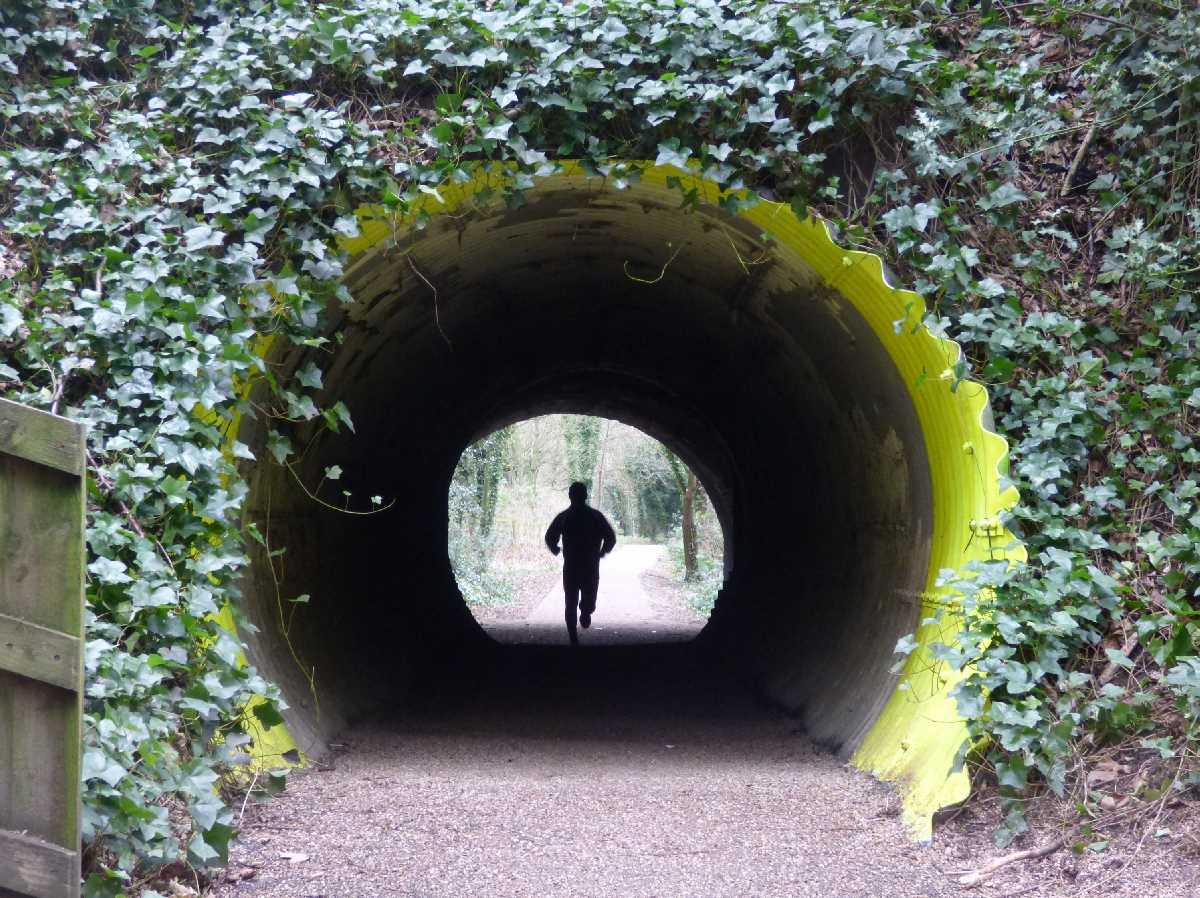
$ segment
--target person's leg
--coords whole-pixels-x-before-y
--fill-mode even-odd
[[[576,613],[580,598],[580,584],[577,577],[572,573],[568,573],[564,568],[563,580],[565,609],[565,621],[570,641],[572,645],[578,644]]]
[[[582,595],[580,605],[579,623],[585,629],[590,626],[591,617],[595,610],[598,592],[599,573],[598,569],[589,573],[580,585]]]

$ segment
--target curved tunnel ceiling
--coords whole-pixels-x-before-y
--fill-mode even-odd
[[[963,733],[952,706],[922,651],[913,654],[901,693],[891,669],[896,639],[918,628],[939,570],[993,554],[1004,540],[993,519],[1015,496],[998,491],[996,469],[1004,444],[979,424],[987,398],[976,384],[954,385],[947,376],[958,348],[896,320],[919,321],[920,298],[886,286],[877,258],[836,248],[819,221],[798,221],[786,207],[764,202],[735,216],[708,205],[685,211],[666,180],[685,173],[653,167],[632,187],[618,192],[571,169],[540,181],[517,210],[472,205],[486,178],[457,188],[423,230],[366,211],[345,278],[354,302],[331,311],[329,348],[278,347],[268,360],[284,376],[313,360],[324,370],[324,402],[345,401],[357,430],[335,434],[310,425],[297,426],[292,444],[307,447],[293,471],[263,463],[251,470],[250,516],[288,553],[274,572],[258,557],[246,584],[246,616],[261,629],[250,641],[255,663],[285,689],[290,731],[304,748],[320,746],[345,720],[406,689],[427,659],[487,651],[487,641],[458,595],[446,553],[446,489],[460,453],[473,440],[506,423],[547,411],[603,415],[635,425],[675,449],[703,479],[726,531],[727,581],[702,639],[729,658],[773,700],[798,713],[809,735],[884,777],[906,783],[910,824],[921,834],[934,807],[962,796],[966,780],[946,774]],[[326,509],[305,494],[334,463],[345,472],[329,502],[344,489],[397,501],[380,515],[350,516]],[[312,594],[281,639],[278,595]],[[248,421],[240,438],[262,450],[263,424]],[[292,654],[316,677],[314,691]],[[701,184],[710,203],[717,190]]]

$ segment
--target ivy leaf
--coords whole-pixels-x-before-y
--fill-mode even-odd
[[[484,139],[501,140],[507,139],[508,134],[514,124],[506,119],[492,124],[484,129],[482,135]]]
[[[762,97],[749,107],[746,112],[746,121],[753,124],[773,124],[777,117],[777,103],[769,97]],[[827,127],[833,123],[827,109],[822,111],[826,113],[824,121],[818,127],[814,127],[814,123],[810,122],[809,131],[819,130],[820,127]]]
[[[1020,756],[1014,756],[1007,759],[997,761],[995,766],[998,784],[1003,787],[1019,791],[1024,789],[1028,781],[1028,767]]]
[[[127,770],[99,749],[89,748],[84,753],[82,765],[82,775],[84,782],[98,779],[106,783],[111,787],[116,787],[128,774]]]
[[[196,251],[215,246],[219,246],[223,244],[226,235],[222,232],[216,231],[208,225],[199,225],[184,232],[185,244],[185,249],[190,252]]]
[[[275,431],[270,431],[267,435],[268,448],[272,455],[278,463],[283,464],[293,453],[293,449],[289,440],[285,437]]]
[[[882,216],[882,220],[889,231],[897,234],[906,228],[910,228],[918,232],[923,232],[931,220],[935,220],[938,216],[939,212],[937,205],[922,202],[911,206],[906,205],[891,209]]]
[[[302,386],[313,389],[320,389],[322,385],[322,373],[315,363],[310,361],[296,372],[295,376],[297,380]]]
[[[310,93],[298,92],[281,96],[279,100],[280,105],[285,109],[293,110],[301,108],[314,96]]]
[[[204,587],[194,586],[189,590],[188,603],[188,612],[196,617],[201,617],[218,614],[220,610],[214,600],[212,591]]]
[[[0,303],[0,337],[6,338],[10,337],[23,322],[21,312],[9,303]]]
[[[832,110],[828,107],[822,106],[814,117],[810,119],[807,125],[807,129],[809,133],[815,133],[833,126],[833,117]]]
[[[222,853],[215,847],[209,844],[204,834],[197,832],[188,844],[188,853],[190,861],[200,867],[213,866],[213,862],[222,863]]]
[[[201,830],[207,830],[216,824],[218,817],[225,808],[217,794],[212,791],[210,787],[201,786],[189,803],[189,810],[194,821]],[[206,836],[205,841],[209,841]]]
[[[445,203],[444,198],[437,188],[427,185],[418,185],[419,191],[432,197],[440,203]]]
[[[1027,200],[1029,198],[1010,182],[1005,182],[989,194],[978,201],[978,205],[985,210],[997,209]]]
[[[993,840],[996,847],[1001,849],[1006,848],[1020,835],[1029,829],[1028,823],[1022,811],[1018,808],[1011,808],[1000,825],[993,834]]]
[[[264,728],[270,729],[284,724],[284,719],[272,702],[266,701],[255,703],[252,710],[254,716]]]
[[[352,215],[342,216],[337,219],[334,226],[335,232],[347,237],[357,237],[360,233],[360,229],[358,219],[356,215]]]
[[[725,162],[734,149],[728,142],[724,142],[719,146],[707,145],[706,148],[710,154],[719,162]]]
[[[344,402],[339,400],[333,407],[333,411],[342,422],[353,432],[355,430],[349,409]]]
[[[239,641],[226,631],[221,631],[211,650],[229,667],[236,667],[242,660],[242,647]]]
[[[228,858],[229,846],[236,833],[232,826],[217,822],[204,835],[205,842],[217,852],[218,864],[223,865],[228,864]]]
[[[88,565],[89,572],[96,576],[102,583],[117,584],[132,582],[132,578],[126,573],[126,565],[120,561],[104,557],[98,557]]]
[[[515,91],[498,86],[492,90],[490,95],[500,109],[504,109],[518,102],[518,96]]]
[[[692,150],[687,147],[681,147],[680,142],[676,137],[658,144],[658,153],[655,161],[655,165],[671,165],[686,170],[688,158],[692,155]]]
[[[907,634],[898,640],[893,650],[897,654],[907,656],[913,652],[918,647],[918,643],[912,634]]]
[[[600,26],[600,32],[607,41],[614,42],[626,37],[630,33],[628,28],[623,21],[613,16],[608,16]]]
[[[1105,647],[1105,653],[1109,660],[1111,662],[1126,670],[1132,670],[1134,666],[1133,660],[1123,651],[1110,647]]]

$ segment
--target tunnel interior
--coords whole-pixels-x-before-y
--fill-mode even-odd
[[[447,561],[447,489],[462,449],[500,426],[543,413],[605,416],[633,425],[671,448],[698,474],[726,534],[726,583],[699,641],[771,701],[793,713],[811,739],[847,756],[859,748],[896,690],[893,646],[918,626],[938,544],[928,416],[914,399],[913,380],[853,298],[853,285],[835,287],[800,243],[765,235],[764,221],[706,206],[684,210],[662,176],[616,192],[599,179],[565,174],[544,179],[520,207],[471,208],[468,186],[459,205],[418,230],[382,218],[366,220],[344,280],[353,301],[330,310],[328,343],[321,346],[275,345],[266,359],[278,378],[314,364],[323,372],[322,403],[345,402],[355,425],[335,433],[317,419],[293,424],[289,436],[300,455],[289,467],[263,461],[251,466],[249,516],[283,554],[272,562],[260,551],[245,582],[243,614],[258,630],[248,637],[253,662],[284,689],[289,730],[303,750],[314,753],[350,719],[397,701],[436,663],[462,665],[487,655],[490,642],[466,609]],[[240,438],[266,460],[266,421],[245,421]],[[970,416],[968,409],[945,425],[951,441]],[[370,511],[367,496],[381,497],[380,511],[351,515],[330,506]],[[333,464],[343,472],[336,484],[323,477]],[[961,520],[946,543],[964,542]],[[312,597],[301,607],[288,602],[301,593]]]

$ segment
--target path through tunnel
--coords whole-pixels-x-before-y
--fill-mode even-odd
[[[519,208],[470,209],[471,184],[422,230],[367,219],[344,281],[354,301],[331,311],[328,347],[275,347],[268,360],[282,376],[313,363],[322,370],[324,403],[345,402],[356,428],[335,433],[310,421],[290,436],[303,451],[291,468],[261,462],[251,470],[250,516],[285,554],[273,568],[259,556],[245,585],[245,614],[260,630],[250,641],[254,662],[285,689],[288,726],[302,748],[315,752],[350,719],[385,708],[453,671],[488,669],[497,649],[466,610],[447,560],[446,489],[463,448],[502,425],[543,413],[592,414],[630,423],[673,449],[703,481],[726,534],[726,584],[697,644],[735,678],[790,712],[812,740],[845,755],[861,750],[870,731],[890,745],[914,744],[902,711],[878,720],[895,693],[893,646],[918,625],[932,579],[970,540],[970,528],[999,509],[992,447],[979,424],[983,391],[957,396],[941,373],[954,363],[946,344],[895,320],[919,314],[916,297],[884,286],[877,259],[835,248],[819,223],[797,221],[786,208],[764,204],[740,216],[706,205],[686,211],[665,183],[670,171],[654,170],[622,192],[574,173],[544,179]],[[342,506],[344,489],[353,509],[369,508],[360,497],[380,496],[387,508],[370,515],[348,515],[312,499]],[[248,421],[241,437],[266,459],[264,426]],[[565,662],[531,650],[510,671]],[[671,667],[678,647],[649,662],[640,649],[638,669]],[[876,771],[897,776],[895,758],[874,764]],[[279,610],[300,593],[312,596],[305,605]],[[335,464],[343,472],[335,484],[324,473]]]

